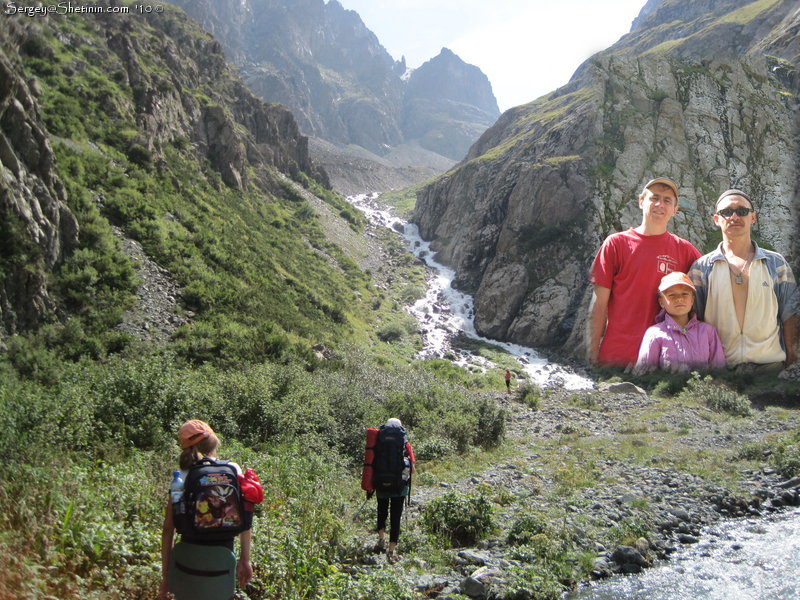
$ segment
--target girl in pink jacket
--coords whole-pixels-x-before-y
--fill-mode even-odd
[[[658,300],[662,310],[655,318],[656,323],[647,329],[641,343],[639,353],[634,372],[641,373],[658,369],[671,372],[697,370],[720,369],[726,365],[724,350],[716,329],[710,324],[699,321],[693,313],[693,309],[695,286],[686,274],[675,271],[663,277],[658,287]]]

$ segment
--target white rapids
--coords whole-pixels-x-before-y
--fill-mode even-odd
[[[435,261],[428,242],[421,239],[417,225],[407,222],[392,214],[388,209],[377,202],[378,193],[354,195],[347,198],[350,203],[363,212],[372,223],[400,233],[406,241],[410,252],[425,262],[428,268],[428,287],[425,296],[405,309],[418,320],[423,333],[424,345],[419,358],[439,358],[455,356],[454,362],[463,366],[475,365],[484,370],[498,368],[482,357],[463,351],[456,352],[449,342],[459,331],[473,339],[489,343],[502,349],[514,356],[529,379],[540,386],[559,386],[569,389],[589,389],[593,387],[592,381],[567,367],[551,362],[539,356],[534,349],[482,337],[476,332],[474,324],[474,304],[472,296],[452,288],[451,284],[455,276],[455,271]]]

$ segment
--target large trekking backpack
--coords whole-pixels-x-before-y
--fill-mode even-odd
[[[185,477],[182,501],[173,504],[173,518],[177,530],[183,537],[184,541],[192,542],[219,541],[231,539],[245,529],[245,514],[241,490],[235,467],[226,461],[219,461],[206,457],[195,462],[189,469]]]
[[[406,437],[404,427],[390,427],[382,426],[378,433],[373,464],[373,487],[376,491],[388,493],[392,495],[399,495],[408,481],[408,471],[405,472],[406,478],[404,479],[404,470],[408,467],[405,455],[405,449]]]

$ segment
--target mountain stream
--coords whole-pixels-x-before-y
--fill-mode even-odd
[[[565,596],[570,600],[609,600],[630,599],[663,600],[787,600],[800,598],[800,511],[795,510],[766,518],[729,521],[710,528],[702,543],[679,551],[665,564],[645,571],[634,577],[619,576],[593,584],[590,588]]]
[[[720,523],[709,529],[699,545],[681,548],[669,561],[637,576],[619,576],[597,582],[565,597],[571,600],[612,600],[637,598],[651,600],[782,600],[800,598],[800,509],[757,520],[736,520]],[[483,357],[452,347],[450,340],[460,332],[471,338],[492,344],[505,350],[519,361],[521,369],[531,381],[543,386],[559,385],[569,389],[587,389],[593,386],[592,381],[569,368],[541,358],[534,349],[484,338],[476,332],[473,321],[474,306],[472,297],[451,287],[455,272],[435,261],[428,242],[421,239],[417,227],[395,216],[377,201],[378,193],[347,197],[374,225],[386,227],[400,233],[406,241],[409,250],[429,267],[427,294],[406,309],[419,321],[425,344],[419,354],[420,358],[449,358],[457,364],[486,370],[499,368]]]
[[[407,222],[394,215],[377,201],[378,193],[350,196],[347,201],[363,212],[373,225],[386,227],[401,234],[406,241],[409,251],[424,262],[428,268],[428,286],[425,296],[406,308],[418,321],[424,338],[424,346],[419,354],[419,358],[451,358],[453,362],[462,366],[471,366],[486,370],[500,368],[484,358],[464,350],[453,348],[450,341],[460,332],[470,338],[497,346],[515,357],[520,364],[520,368],[531,381],[541,386],[561,386],[568,389],[588,389],[594,386],[592,381],[568,367],[551,362],[541,357],[534,349],[515,344],[488,339],[478,335],[474,325],[474,302],[472,296],[452,288],[451,284],[455,276],[455,271],[435,261],[429,242],[422,240],[416,225]]]

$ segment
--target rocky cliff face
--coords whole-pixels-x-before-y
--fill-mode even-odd
[[[388,157],[392,148],[409,143],[453,160],[462,158],[468,147],[500,115],[488,79],[475,66],[467,65],[447,49],[407,77],[405,61],[394,61],[354,11],[346,10],[335,0],[300,0],[289,3],[278,0],[244,0],[240,2],[224,2],[173,0],[219,39],[232,61],[240,67],[247,83],[256,94],[269,101],[283,103],[292,111],[304,133],[337,144],[359,146],[381,157]]]
[[[35,326],[53,312],[55,305],[48,288],[46,273],[54,268],[78,244],[78,223],[66,204],[64,186],[56,174],[54,157],[41,116],[37,97],[39,90],[35,80],[28,80],[23,74],[6,31],[0,29],[0,46],[5,52],[0,57],[0,342],[6,333],[14,333]]]
[[[238,188],[247,188],[247,166],[273,167],[292,176],[304,172],[325,182],[326,175],[309,159],[307,138],[301,135],[292,114],[280,105],[266,104],[254,95],[232,71],[218,42],[197,27],[185,22],[182,14],[172,11],[145,19],[155,34],[131,26],[134,20],[122,27],[117,21],[96,19],[106,27],[107,48],[98,48],[99,58],[106,64],[120,63],[124,84],[130,85],[134,92],[134,111],[147,150],[157,152],[160,145],[184,137],[195,145],[199,154],[209,159],[227,185]],[[168,70],[162,74],[148,67],[140,58],[154,53],[165,58]]]
[[[718,192],[733,186],[748,190],[759,200],[757,238],[797,263],[798,135],[800,45],[797,34],[800,18],[795,3],[781,0],[762,2],[665,0],[647,3],[631,33],[581,66],[568,85],[531,103],[508,111],[477,141],[462,164],[420,192],[415,217],[423,236],[432,240],[439,259],[457,269],[458,285],[476,294],[476,328],[485,335],[552,350],[576,357],[582,356],[583,331],[590,292],[588,270],[596,248],[607,234],[637,225],[642,217],[635,200],[644,182],[654,175],[672,176],[681,186],[681,210],[670,228],[707,252],[718,240],[711,217]]]
[[[133,160],[145,161],[157,169],[165,167],[165,147],[189,147],[200,161],[207,161],[218,173],[223,184],[241,190],[253,185],[280,187],[270,173],[277,171],[295,178],[308,175],[327,185],[327,175],[309,159],[307,138],[301,135],[292,115],[285,107],[260,101],[229,68],[218,42],[198,27],[186,24],[185,15],[174,8],[163,14],[122,16],[97,14],[63,23],[63,17],[8,17],[0,28],[0,242],[0,343],[5,335],[28,330],[59,316],[58,302],[50,285],[51,275],[79,244],[79,223],[68,206],[69,198],[57,173],[52,139],[45,123],[48,117],[63,124],[82,102],[101,102],[103,116],[115,122],[103,140]],[[47,73],[55,66],[74,77],[85,76],[107,91],[100,94],[86,90],[86,98],[58,100],[64,104],[44,107],[39,104],[40,82],[23,69],[23,56]],[[54,49],[60,43],[79,50],[82,58],[65,65]],[[81,144],[72,140],[60,140],[67,144]],[[75,137],[80,140],[87,134],[79,132]]]

